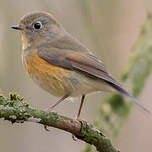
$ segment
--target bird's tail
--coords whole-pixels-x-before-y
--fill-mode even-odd
[[[115,84],[111,83],[109,84],[120,93],[126,97],[131,101],[137,105],[145,112],[148,114],[151,114],[151,112],[146,108],[142,105],[143,104],[139,102],[141,101],[139,101],[134,97],[120,85]]]

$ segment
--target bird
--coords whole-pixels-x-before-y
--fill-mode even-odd
[[[122,84],[112,77],[112,76],[107,70],[102,61],[97,58],[88,48],[77,39],[67,32],[62,25],[52,14],[45,12],[41,12],[33,12],[23,16],[17,25],[13,25],[12,28],[20,31],[21,38],[22,42],[22,61],[25,68],[27,72],[34,82],[40,86],[40,87],[54,96],[58,97],[59,99],[56,103],[47,108],[47,111],[51,111],[60,103],[69,97],[81,97],[81,101],[79,109],[76,120],[81,120],[80,115],[84,101],[86,95],[95,92],[101,91],[107,92],[118,93],[126,97],[131,101],[138,105],[140,108],[150,114],[150,111],[146,108],[124,88]]]

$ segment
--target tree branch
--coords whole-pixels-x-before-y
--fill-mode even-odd
[[[76,136],[77,138],[82,140],[89,144],[94,145],[99,152],[120,152],[114,148],[109,139],[102,134],[99,130],[97,130],[90,125],[86,123],[82,123],[78,121],[72,119],[58,114],[53,112],[47,112],[30,108],[28,104],[27,103],[23,101],[23,98],[15,94],[10,94],[10,98],[3,96],[5,95],[0,94],[0,117],[13,123],[23,123],[24,121],[28,121],[36,123],[38,123],[49,126],[64,130],[64,131],[69,132]]]

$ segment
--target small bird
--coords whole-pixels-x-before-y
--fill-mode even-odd
[[[56,19],[53,15],[45,12],[34,12],[26,15],[22,17],[18,25],[11,26],[12,28],[20,31],[22,42],[22,61],[24,65],[26,70],[31,78],[42,88],[51,94],[55,96],[61,98],[57,102],[48,108],[47,111],[51,111],[53,108],[64,100],[69,97],[76,97],[81,96],[81,102],[79,110],[77,116],[77,120],[81,121],[80,116],[82,107],[86,94],[99,91],[104,91],[116,93],[119,93],[129,98],[133,102],[135,103],[145,111],[149,113],[149,111],[128,92],[124,88],[121,84],[112,77],[106,69],[104,65],[96,56],[91,53],[89,49],[78,40],[69,34],[63,27]]]

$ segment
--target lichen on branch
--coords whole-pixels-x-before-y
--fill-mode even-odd
[[[23,123],[26,121],[28,121],[45,125],[61,129],[67,132],[71,133],[76,137],[96,147],[97,151],[102,152],[118,152],[111,143],[111,141],[105,136],[104,136],[102,132],[96,129],[91,125],[90,125],[86,122],[80,122],[76,120],[63,116],[53,112],[46,112],[41,110],[37,110],[30,107],[28,103],[24,101],[22,97],[18,96],[17,94],[13,94],[11,93],[9,97],[5,97],[4,95],[0,94],[0,117],[13,123]]]

